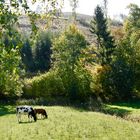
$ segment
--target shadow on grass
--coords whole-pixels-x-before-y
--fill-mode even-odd
[[[58,106],[69,107],[74,109],[80,112],[84,112],[93,111],[100,112],[106,114],[115,115],[119,117],[123,117],[128,115],[130,112],[131,111],[123,108],[119,108],[101,104],[100,102],[95,99],[90,101],[90,102],[83,103],[76,101],[78,102],[71,102],[69,99],[65,98],[57,98],[55,99],[51,99],[47,101],[43,99],[33,100],[25,100],[27,99],[18,100],[18,104],[29,104],[36,105],[53,106]],[[126,105],[127,107],[127,104]]]
[[[0,105],[0,116],[12,114],[15,114],[15,110],[13,106],[9,105]]]
[[[130,114],[131,112],[131,111],[127,109],[117,108],[119,107],[114,107],[106,105],[103,105],[100,111],[100,112],[111,115],[119,117],[124,118]]]
[[[131,110],[117,107],[114,107],[110,105],[105,105],[101,104],[95,105],[94,103],[93,107],[91,104],[91,106],[85,105],[75,105],[69,106],[75,109],[80,112],[86,112],[90,111],[102,113],[110,115],[119,117],[124,118],[130,114],[131,112]]]
[[[131,111],[129,108],[140,109],[140,102],[132,102],[122,103],[118,103],[111,105],[104,105],[95,100],[94,100],[90,102],[84,103],[78,102],[74,103],[72,102],[68,102],[70,101],[66,99],[56,98],[59,100],[53,100],[49,101],[49,102],[43,99],[33,100],[35,99],[27,100],[25,99],[19,100],[13,105],[4,105],[0,104],[0,116],[11,114],[15,114],[15,104],[18,105],[24,105],[22,104],[30,105],[53,106],[57,106],[70,107],[80,112],[84,112],[93,111],[102,113],[111,115],[119,117],[124,118],[130,114],[131,114],[132,109]],[[26,122],[24,123],[28,123],[30,122]],[[124,107],[126,108],[123,108]]]
[[[32,122],[28,121],[27,121],[23,122],[19,122],[18,124],[28,124],[37,123],[33,121]]]
[[[49,118],[37,118],[37,120],[47,120]]]
[[[123,107],[128,107],[136,109],[140,109],[140,101],[136,101],[134,102],[119,103],[116,103],[115,105]]]

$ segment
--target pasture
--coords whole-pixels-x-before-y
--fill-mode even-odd
[[[0,105],[0,140],[140,140],[140,122],[134,122],[131,120],[124,119],[119,117],[119,113],[123,114],[129,118],[134,116],[140,117],[140,109],[128,106],[118,105],[106,105],[106,111],[112,110],[116,115],[111,115],[99,112],[93,112],[81,109],[71,107],[57,106],[33,106],[39,108],[43,108],[47,111],[48,115],[48,119],[43,119],[45,120],[40,119],[35,122],[28,122],[27,116],[22,116],[22,123],[18,123],[15,112],[15,106],[7,105]],[[116,111],[118,113],[118,117],[117,115]]]

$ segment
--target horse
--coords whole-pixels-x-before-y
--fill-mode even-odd
[[[46,109],[41,109],[43,108],[39,109],[34,109],[36,115],[39,114],[40,114],[42,118],[43,115],[43,118],[48,118],[48,116],[45,110]]]
[[[34,121],[38,120],[37,119],[36,114],[34,110],[31,106],[17,106],[16,109],[16,113],[18,120],[19,124],[21,121],[21,115],[23,114],[28,115],[28,118],[31,123],[33,117]]]

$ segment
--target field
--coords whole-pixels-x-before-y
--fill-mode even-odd
[[[54,106],[33,106],[37,108],[43,107],[48,113],[48,119],[40,119],[35,122],[29,123],[26,115],[22,117],[23,123],[18,123],[15,113],[15,106],[7,105],[0,105],[0,140],[140,140],[140,121],[133,121],[132,118],[140,118],[140,111],[139,107],[131,106],[127,105],[106,105],[105,110],[110,113],[117,115],[111,115],[99,112],[93,112],[85,110],[72,107]]]

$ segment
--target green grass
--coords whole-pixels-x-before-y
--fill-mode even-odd
[[[126,120],[119,117],[108,115],[103,113],[86,111],[87,110],[78,109],[70,107],[54,106],[43,106],[44,109],[45,108],[48,113],[49,118],[47,119],[41,120],[37,120],[37,122],[28,123],[28,121],[27,116],[22,117],[23,119],[23,123],[18,124],[17,119],[15,113],[15,108],[14,106],[2,105],[0,107],[0,140],[140,140],[140,123]],[[135,113],[140,115],[140,109],[117,105],[113,106],[110,105],[106,106],[110,109],[111,108],[115,108],[127,110],[125,113],[128,111],[129,113],[126,115]],[[42,106],[34,106],[37,107],[42,107]]]

